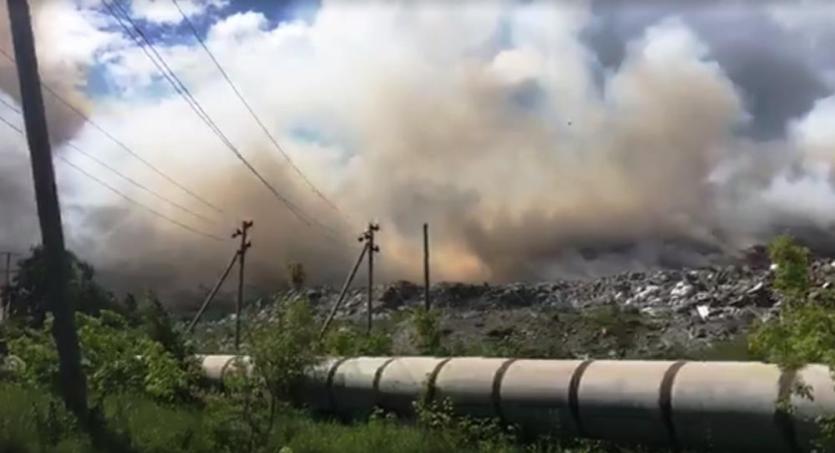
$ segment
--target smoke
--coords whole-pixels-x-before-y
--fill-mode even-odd
[[[658,7],[652,2],[608,8],[572,2],[385,3],[325,2],[311,20],[275,24],[259,13],[241,12],[218,18],[207,30],[209,46],[300,168],[341,210],[332,210],[290,169],[240,105],[197,45],[180,40],[159,50],[224,131],[284,197],[299,205],[315,225],[295,218],[235,158],[157,77],[138,49],[108,30],[86,56],[106,67],[100,74],[118,96],[95,94],[87,101],[99,122],[187,186],[225,210],[208,225],[166,206],[160,211],[226,238],[242,218],[253,218],[250,282],[268,288],[283,282],[287,262],[302,261],[315,283],[341,280],[360,248],[355,238],[370,218],[380,221],[379,279],[416,278],[421,271],[421,223],[430,222],[434,279],[498,281],[596,275],[627,269],[705,264],[786,229],[817,237],[833,228],[835,141],[831,131],[835,115],[830,69],[816,60],[801,15],[775,11],[768,5],[725,8]],[[207,241],[127,205],[59,165],[59,172],[73,189],[65,199],[78,208],[69,215],[71,245],[120,286],[190,287],[210,281],[232,254],[237,244]],[[67,136],[174,199],[210,217],[213,211],[133,162],[96,132],[67,121]],[[739,29],[779,31],[779,46],[735,37]],[[67,90],[83,97],[84,70]],[[169,25],[173,18],[160,12],[150,15]],[[620,24],[601,35],[601,24]]]
[[[32,16],[42,81],[83,111],[88,108],[88,100],[84,93],[87,71],[92,64],[96,49],[112,37],[95,27],[95,16],[91,13],[82,13],[71,4],[46,0],[29,1]],[[4,125],[0,125],[2,140],[0,147],[0,243],[0,249],[21,252],[30,244],[36,243],[40,239],[34,201],[34,193],[28,154],[18,133]],[[14,109],[20,110],[20,95],[15,64],[5,57],[0,56],[0,97],[12,107],[0,106],[1,117],[23,129],[22,117]],[[48,111],[49,131],[53,143],[60,144],[74,137],[82,128],[83,120],[62,106],[52,97],[44,92],[44,101]],[[0,51],[14,58],[7,7],[4,1],[0,6]],[[70,189],[67,184],[61,184],[62,189]]]

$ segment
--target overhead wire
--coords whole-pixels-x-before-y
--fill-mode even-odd
[[[204,222],[210,223],[214,223],[214,220],[204,216],[170,199],[141,183],[117,170],[117,169],[98,158],[94,155],[84,150],[70,141],[65,144],[107,170],[136,187],[144,191],[158,199]],[[21,110],[15,106],[1,99],[0,103],[19,114],[21,114]],[[4,118],[4,122],[8,123]]]
[[[144,209],[152,214],[165,220],[183,229],[195,234],[218,241],[224,241],[224,239],[218,236],[200,230],[170,217],[134,199],[93,175],[67,159],[63,156],[57,154],[56,157],[86,177],[99,184],[123,198],[129,202]],[[24,137],[26,133],[19,127],[15,125],[0,115],[0,121]]]
[[[93,120],[80,109],[64,98],[54,89],[42,81],[41,86],[46,91],[75,114],[82,118],[85,122],[93,127],[115,144],[152,171],[196,200],[202,204],[218,213],[223,213],[223,210],[194,192],[154,165],[109,132],[102,126]],[[15,58],[2,48],[0,48],[0,54],[11,62],[16,64]],[[3,103],[9,105],[4,100]]]
[[[72,142],[68,142],[65,144],[107,170],[139,189],[168,204],[206,223],[214,223],[216,221],[192,210],[185,206],[170,199],[117,170],[92,154],[80,148]]]
[[[269,130],[242,94],[227,72],[209,48],[193,23],[182,9],[177,0],[171,0],[192,33],[200,45],[207,54],[229,86],[270,141],[293,169],[318,197],[336,211],[342,214],[341,210],[317,188],[293,161],[275,137]]]
[[[272,194],[279,201],[299,220],[308,226],[316,226],[323,230],[323,234],[333,240],[338,240],[335,236],[336,232],[332,229],[318,221],[309,217],[297,206],[277,190],[245,157],[224,133],[194,97],[186,86],[164,60],[146,34],[136,23],[118,1],[114,0],[109,1],[103,0],[105,6],[118,23],[145,53],[165,79],[170,83],[175,90],[189,105],[197,115],[221,141]]]
[[[56,156],[72,168],[108,189],[123,198],[127,201],[138,206],[159,217],[181,228],[204,237],[220,242],[225,240],[225,239],[210,233],[204,232],[179,221],[168,216],[132,198],[98,178],[89,173],[64,157],[60,155]]]

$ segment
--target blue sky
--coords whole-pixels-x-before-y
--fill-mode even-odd
[[[268,27],[275,27],[284,22],[301,20],[311,21],[320,5],[319,0],[233,0],[221,9],[212,8],[204,14],[190,19],[203,38],[211,26],[218,21],[233,15],[252,11],[262,14],[269,22]],[[184,22],[177,24],[160,24],[138,18],[132,17],[155,44],[168,45],[180,44],[195,45],[195,40],[188,25]],[[114,95],[114,86],[109,80],[106,62],[97,62],[89,67],[87,85],[87,93],[95,97],[104,97]],[[152,98],[169,93],[170,88],[161,80],[162,85],[154,84],[139,93],[144,97]],[[109,29],[123,34],[121,27],[113,21]],[[110,17],[107,8],[102,8],[102,12]],[[165,3],[171,0],[156,0]]]

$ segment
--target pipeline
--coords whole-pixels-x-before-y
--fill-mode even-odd
[[[425,395],[431,398],[449,398],[461,414],[494,417],[534,434],[556,433],[576,437],[664,446],[674,450],[695,449],[714,451],[801,452],[814,451],[815,443],[820,437],[817,417],[835,415],[835,387],[828,366],[810,365],[798,371],[782,371],[775,365],[753,362],[620,361],[608,360],[546,360],[470,357],[441,358],[429,357],[356,357],[328,359],[310,371],[298,397],[312,409],[344,416],[363,417],[376,407],[405,416],[412,415],[412,402]],[[203,356],[203,370],[210,379],[222,380],[225,374],[236,367],[235,356]],[[811,399],[793,391],[797,384],[806,385]],[[778,400],[791,402],[792,411],[778,410]],[[242,363],[251,372],[253,364],[246,358]]]

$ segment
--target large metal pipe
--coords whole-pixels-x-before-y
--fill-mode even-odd
[[[818,417],[835,415],[835,384],[826,365],[810,365],[796,372],[782,371],[775,365],[753,362],[718,362],[533,360],[472,357],[441,358],[427,357],[357,357],[326,360],[309,373],[299,399],[316,410],[361,418],[376,406],[403,415],[413,414],[412,402],[423,396],[438,399],[448,397],[462,414],[496,417],[533,433],[551,433],[607,440],[669,446],[674,449],[705,448],[715,451],[811,451],[819,437]],[[204,356],[203,363],[206,376],[220,380],[230,367],[233,356]],[[790,413],[777,409],[780,396],[788,398],[793,408]],[[806,386],[813,398],[808,399],[792,391],[799,384]]]

